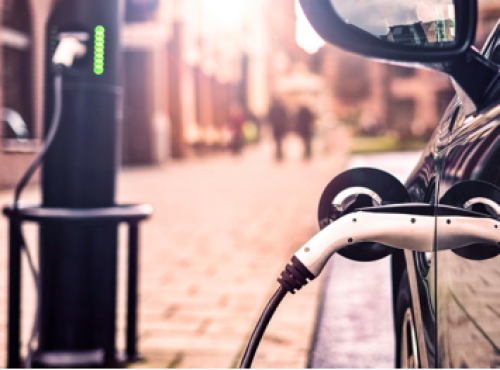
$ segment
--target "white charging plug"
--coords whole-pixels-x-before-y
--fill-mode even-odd
[[[495,219],[484,217],[471,217],[447,215],[432,216],[362,211],[358,211],[344,216],[335,221],[323,229],[294,254],[295,256],[315,277],[319,275],[326,263],[332,255],[341,249],[359,242],[377,242],[398,249],[403,249],[422,252],[433,252],[435,241],[439,250],[455,249],[475,244],[500,245],[500,222]]]
[[[87,49],[85,42],[89,40],[89,35],[84,32],[66,32],[58,34],[60,41],[54,54],[52,61],[55,65],[60,65],[64,66],[68,68],[72,66],[75,59],[85,56]]]

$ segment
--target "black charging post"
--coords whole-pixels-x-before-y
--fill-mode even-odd
[[[47,26],[48,34],[45,115],[45,132],[52,121],[54,93],[53,88],[54,70],[51,59],[62,33],[80,33],[88,35],[86,43],[87,54],[64,73],[62,117],[59,130],[43,162],[42,179],[42,205],[35,207],[7,208],[3,211],[10,219],[11,225],[9,289],[8,367],[22,366],[19,349],[20,343],[20,267],[20,241],[16,231],[16,225],[25,221],[37,222],[40,226],[39,251],[40,301],[38,346],[31,365],[43,367],[89,367],[116,366],[119,362],[116,352],[117,240],[117,225],[123,222],[129,225],[129,252],[126,356],[131,360],[138,356],[136,347],[137,327],[138,224],[152,213],[151,206],[117,206],[115,202],[115,189],[119,159],[119,139],[122,110],[121,103],[122,93],[120,83],[120,26],[122,22],[120,0],[59,0],[56,4]]]
[[[59,34],[63,32],[84,32],[89,34],[86,57],[76,61],[73,67],[65,74],[63,90],[63,106],[60,130],[44,163],[42,175],[43,207],[74,208],[90,208],[111,207],[115,205],[115,189],[118,158],[118,136],[119,130],[121,89],[119,81],[120,23],[119,0],[64,0],[58,2],[49,20],[47,34],[49,39],[47,65],[45,117],[46,126],[50,123],[53,111],[52,93],[51,89],[53,77],[51,58]],[[54,223],[42,223],[40,230],[41,313],[38,358],[43,359],[43,354],[55,351],[86,365],[99,365],[100,360],[110,365],[115,359],[115,339],[117,267],[117,227],[111,224],[80,224],[62,220]],[[66,366],[79,365],[67,362]]]

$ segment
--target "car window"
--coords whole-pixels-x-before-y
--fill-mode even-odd
[[[480,53],[487,58],[497,63],[500,63],[500,55],[496,55],[500,50],[499,45],[500,47],[500,20],[496,24],[485,43]]]

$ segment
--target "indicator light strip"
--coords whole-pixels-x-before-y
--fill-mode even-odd
[[[105,59],[105,29],[102,25],[97,25],[94,30],[94,66],[93,70],[96,75],[101,75],[104,73]]]

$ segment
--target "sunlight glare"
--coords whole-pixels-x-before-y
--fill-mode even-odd
[[[243,4],[241,0],[204,0],[204,7],[208,12],[215,23],[216,24],[223,27],[227,29],[234,29],[238,28],[244,20]]]
[[[325,45],[324,41],[316,32],[309,23],[298,1],[299,0],[295,0],[296,24],[296,40],[297,44],[309,54],[313,54],[317,52],[321,47]]]

